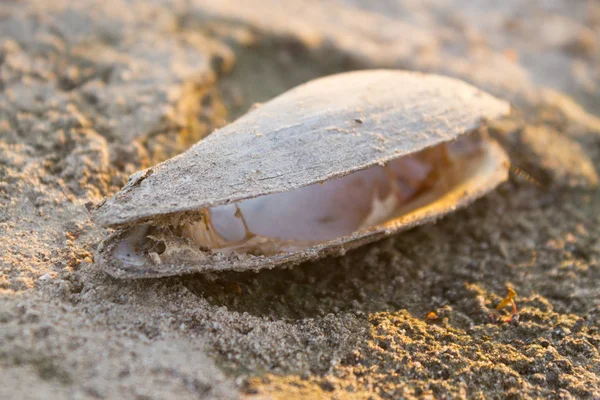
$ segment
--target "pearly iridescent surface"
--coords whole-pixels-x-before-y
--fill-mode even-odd
[[[444,144],[393,160],[382,166],[375,166],[329,181],[314,184],[290,191],[262,196],[230,204],[208,208],[204,219],[186,224],[182,230],[182,236],[194,240],[198,245],[224,252],[241,251],[257,237],[273,239],[303,248],[352,234],[358,231],[370,228],[394,218],[398,213],[398,209],[417,196],[440,182],[445,168],[478,150],[479,141],[477,137],[471,135],[449,144]],[[259,251],[266,253],[279,250],[281,246],[275,246],[267,241],[268,245],[262,249],[257,245]]]

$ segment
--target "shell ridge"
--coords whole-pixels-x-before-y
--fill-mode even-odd
[[[494,118],[507,112],[509,105],[457,79],[402,71],[373,70],[346,73],[317,79],[278,96],[194,145],[186,152],[151,168],[152,173],[136,185],[128,185],[96,210],[93,218],[103,225],[112,226],[132,224],[167,215],[190,212],[201,208],[294,189],[348,174],[452,139],[477,127],[482,118]],[[353,125],[361,102],[364,122],[358,126]],[[323,111],[320,106],[329,102],[335,106]],[[296,106],[299,99],[306,101],[303,108]],[[327,131],[332,126],[343,131]],[[331,94],[323,87],[335,89]],[[257,129],[264,136],[256,137]]]

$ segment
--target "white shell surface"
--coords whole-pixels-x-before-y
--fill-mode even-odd
[[[344,73],[318,79],[299,86],[275,98],[204,139],[179,156],[133,175],[123,189],[97,209],[94,215],[95,221],[106,226],[130,225],[166,216],[234,202],[267,194],[284,192],[358,171],[450,140],[477,127],[482,119],[492,119],[508,113],[509,104],[459,80],[435,75],[395,70],[370,70]]]
[[[137,251],[138,245],[144,242],[148,225],[140,225],[117,232],[102,244],[97,259],[107,273],[118,278],[148,278],[206,272],[259,270],[265,268],[272,268],[279,265],[291,265],[320,258],[332,254],[342,255],[348,250],[404,230],[433,221],[468,204],[487,193],[507,178],[509,164],[507,156],[499,145],[493,141],[484,141],[481,154],[465,163],[456,166],[452,174],[455,178],[450,186],[441,185],[437,190],[433,190],[423,197],[418,197],[404,207],[400,217],[364,230],[307,248],[287,251],[269,256],[256,256],[248,254],[229,254],[205,252],[190,243],[172,237],[165,240],[167,244],[165,253],[159,254],[144,254]]]

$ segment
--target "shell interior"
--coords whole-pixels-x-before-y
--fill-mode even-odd
[[[227,269],[243,270],[296,262],[319,257],[333,249],[339,252],[438,217],[471,201],[506,178],[508,162],[503,152],[495,142],[475,134],[467,134],[454,141],[431,147],[411,155],[392,160],[381,166],[375,166],[338,178],[285,192],[262,196],[229,204],[200,209],[195,217],[165,225],[145,224],[126,229],[118,234],[118,239],[108,243],[102,251],[111,267],[107,270],[113,275],[134,277],[157,276]]]

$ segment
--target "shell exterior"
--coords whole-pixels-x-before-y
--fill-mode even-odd
[[[209,136],[179,156],[133,175],[123,189],[96,210],[93,217],[98,224],[122,228],[100,246],[99,260],[110,275],[122,277],[149,277],[208,271],[256,269],[306,261],[346,250],[437,218],[480,197],[507,178],[508,160],[502,149],[494,141],[486,141],[483,155],[469,165],[461,182],[443,193],[436,194],[435,200],[427,204],[410,204],[404,216],[389,223],[300,251],[268,256],[210,254],[191,249],[183,252],[178,262],[163,264],[159,262],[131,263],[114,257],[114,251],[144,223],[169,224],[193,214],[199,209],[290,190],[349,174],[453,139],[478,127],[483,119],[493,119],[509,112],[509,104],[459,80],[435,75],[393,70],[373,70],[345,73],[318,79],[299,86],[277,97]]]

